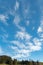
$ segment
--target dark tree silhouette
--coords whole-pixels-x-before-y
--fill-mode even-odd
[[[13,61],[13,65],[17,65],[17,60],[15,58]]]
[[[39,61],[37,61],[37,65],[39,65]]]

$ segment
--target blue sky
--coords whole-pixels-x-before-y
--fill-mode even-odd
[[[43,61],[43,0],[0,0],[0,55],[6,55],[11,56],[11,57],[16,59],[19,60],[29,60],[29,59],[37,61],[37,60],[42,61]]]

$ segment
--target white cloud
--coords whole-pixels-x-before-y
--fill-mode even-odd
[[[26,26],[29,26],[29,22],[30,23],[28,19],[26,22]]]
[[[35,27],[33,27],[32,30],[35,30]]]
[[[16,37],[19,39],[23,39],[21,40],[26,39],[24,40],[29,41],[32,36],[26,32],[24,31],[19,31],[21,32],[17,32]]]
[[[35,44],[31,45],[31,49],[34,51],[42,50],[41,49],[42,41],[41,43],[40,39],[36,38],[35,39],[34,37],[33,42]]]
[[[20,16],[16,15],[14,19],[14,22],[17,26],[20,22]]]
[[[42,32],[42,28],[40,26],[38,29],[38,33]]]
[[[43,33],[39,33],[40,40],[41,39],[43,39]]]
[[[25,45],[22,43],[16,40],[17,41],[11,41],[11,43],[18,46],[18,47],[22,49],[25,48]],[[13,48],[14,48],[14,47],[13,46]]]
[[[25,10],[24,8],[25,14],[26,14],[30,13],[29,12],[28,6]]]
[[[19,2],[17,0],[14,8],[15,8],[15,11],[18,10],[19,6]]]
[[[43,32],[40,36],[43,40]]]
[[[38,35],[40,39],[38,40],[35,41],[38,43],[40,50],[41,48],[41,46],[43,42],[43,21],[41,17],[40,24],[40,25],[37,31]]]
[[[2,41],[7,43],[9,41],[7,40],[9,36],[8,37],[8,33],[2,33],[4,34],[0,34],[0,37]]]
[[[1,41],[5,42],[9,42],[7,40],[9,36],[9,35],[6,30],[6,28],[5,30],[2,26],[0,27],[2,34],[1,32],[0,37]]]
[[[28,52],[29,55],[30,50],[26,49],[25,50],[26,46],[24,48],[18,49],[19,45],[18,47],[13,46],[9,47],[15,51],[20,54],[25,54],[26,56]],[[21,46],[22,46],[22,45],[21,44]]]
[[[37,31],[40,38],[41,39],[43,39],[43,20],[40,21],[40,27],[39,25],[38,31]]]
[[[13,20],[14,24],[18,27],[17,28],[23,31],[25,30],[25,28],[19,25],[21,21],[21,17],[19,15],[15,15],[14,22]]]
[[[26,35],[22,32],[17,32],[17,33],[16,37],[19,38],[24,39],[24,35]]]
[[[31,49],[32,53],[33,51],[37,51],[41,50],[41,46],[37,46],[33,45],[32,47],[31,45]]]
[[[21,58],[22,57],[23,59],[24,55],[25,54],[18,54],[12,57],[13,58]]]
[[[10,42],[11,43],[14,44],[15,46],[11,46],[11,49],[14,50],[14,52],[17,52],[16,56],[15,55],[13,56],[14,58],[23,58],[23,57],[28,57],[30,55],[31,50],[29,50],[29,45],[27,46],[25,45],[27,43],[27,41],[29,41],[31,37],[28,33],[26,33],[27,32],[21,31],[21,32],[17,32],[16,37],[18,40],[15,40]],[[22,42],[20,40],[22,40]],[[21,39],[19,40],[19,39]],[[23,42],[24,41],[24,42]],[[25,44],[24,43],[25,43]]]
[[[36,46],[41,46],[41,43],[39,39],[38,38],[34,38],[33,41]]]
[[[0,45],[0,56],[3,52],[2,47]]]
[[[30,10],[29,12],[29,6],[26,7],[28,8],[24,8],[23,14],[24,18],[29,18],[29,14]]]
[[[15,46],[11,46],[10,48],[12,48],[14,50],[19,49]]]
[[[39,40],[42,41],[43,41],[43,37],[42,39]]]
[[[8,18],[8,16],[1,14],[0,13],[0,18],[1,22],[2,22],[7,25],[9,24],[6,22]]]
[[[3,33],[6,33],[6,30],[2,27],[0,27]]]
[[[18,24],[18,29],[22,30],[20,31],[25,31],[25,27],[23,27],[19,25]]]
[[[37,44],[38,43],[33,41],[33,43],[29,43],[29,45],[30,53],[34,51],[38,51],[41,50],[41,43],[40,42]]]
[[[4,51],[2,47],[0,45],[0,55],[5,55],[10,56],[12,55]]]
[[[42,16],[41,25],[42,27],[43,25],[43,18]]]
[[[11,43],[13,43],[14,45],[18,45],[15,47],[15,46],[11,46],[11,48],[15,53],[18,53],[16,55],[12,56],[13,58],[23,58],[23,57],[26,58],[26,57],[29,57],[31,52],[38,51],[41,50],[41,45],[40,45],[36,43],[36,45],[34,45],[35,43],[33,44],[33,43],[30,43],[28,42],[28,44],[25,42],[25,44],[24,43],[22,44],[22,43],[20,43],[19,41],[18,42],[16,41],[17,43],[15,43],[15,40],[14,43],[12,42]],[[26,43],[27,45],[25,45]],[[19,43],[18,42],[19,42]]]
[[[19,58],[28,57],[30,54],[30,50],[26,49],[25,50],[26,46],[25,45],[21,43],[20,44],[18,43],[14,43],[18,46],[13,46],[9,47],[14,51],[14,56],[11,57],[14,58]]]
[[[30,56],[29,51],[24,49],[23,51],[23,49],[18,51],[20,52],[15,55],[11,57],[13,58],[17,58],[15,59],[22,58],[20,59],[26,58]]]
[[[30,3],[28,1],[28,4],[25,0],[21,2],[22,6],[22,11],[24,19],[29,19],[30,15]]]
[[[26,55],[28,54],[29,55],[30,50],[22,49],[18,52]]]
[[[32,40],[32,36],[25,31],[18,31],[16,34],[15,38],[17,39],[12,41],[9,43],[13,44],[10,48],[16,53],[18,53],[12,57],[15,58],[22,58],[20,59],[24,58],[29,57],[31,52],[38,51],[42,50],[41,49],[42,41],[40,39],[36,38],[33,38]],[[32,42],[31,43],[31,41],[32,41]],[[14,45],[14,46],[13,47],[13,45]]]

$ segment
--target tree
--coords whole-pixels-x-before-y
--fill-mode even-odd
[[[15,58],[13,61],[13,65],[17,65],[17,60]]]
[[[37,60],[37,65],[39,65],[39,62]]]
[[[4,56],[0,56],[0,63],[2,63],[12,65],[12,61],[11,57],[3,55]]]
[[[35,63],[36,62],[32,61],[32,65],[35,65]]]

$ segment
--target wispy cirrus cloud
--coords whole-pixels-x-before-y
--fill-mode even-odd
[[[28,19],[26,22],[26,26],[29,26],[30,23]]]
[[[2,27],[0,27],[0,40],[3,42],[7,42],[7,40],[9,36],[9,35],[6,30],[7,29],[5,29]]]
[[[8,18],[9,17],[3,14],[0,14],[0,21],[6,25],[8,25],[7,20]]]
[[[17,11],[19,7],[19,2],[17,0],[16,3],[14,7],[15,11]]]
[[[3,50],[1,46],[0,47],[0,55],[3,54]]]
[[[25,30],[25,27],[20,26],[21,21],[21,17],[19,15],[15,15],[14,21],[13,22],[17,27],[19,29],[23,31]]]
[[[3,49],[1,45],[0,46],[0,55],[6,55],[11,56],[11,54],[7,52]]]
[[[19,15],[15,15],[14,22],[17,26],[19,24],[21,20]]]
[[[39,35],[39,37],[43,39],[43,21],[40,21],[40,25],[37,32]]]

